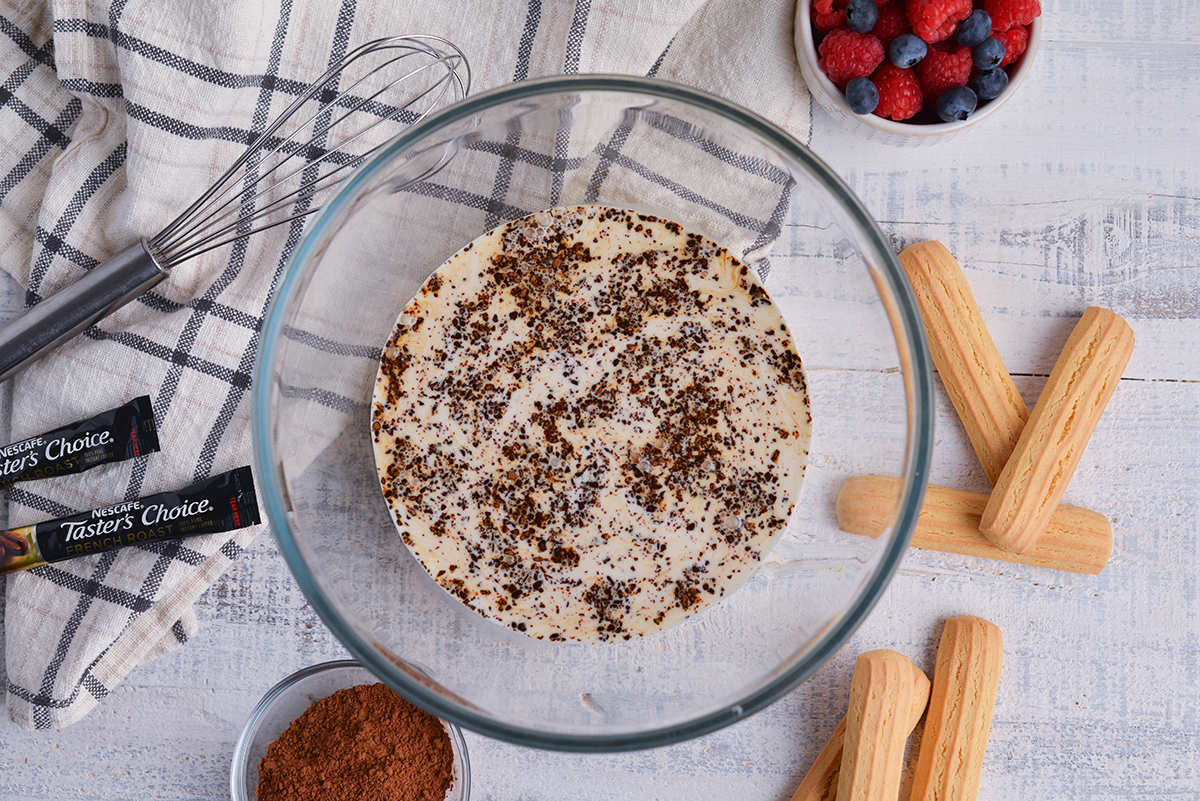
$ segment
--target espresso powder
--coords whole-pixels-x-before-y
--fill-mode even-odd
[[[443,801],[455,777],[454,757],[447,730],[441,721],[412,705],[381,683],[342,689],[312,705],[272,742],[259,766],[258,801],[316,801],[320,799],[377,799],[381,801]]]

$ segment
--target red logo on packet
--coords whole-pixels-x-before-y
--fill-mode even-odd
[[[137,429],[136,424],[131,426],[130,433],[133,449],[133,455],[136,457],[141,455],[140,446],[137,435]]]
[[[236,496],[230,497],[230,505],[233,516],[235,526],[241,526],[241,519],[238,508]]]

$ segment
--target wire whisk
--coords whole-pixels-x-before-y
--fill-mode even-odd
[[[470,67],[462,50],[443,38],[426,35],[388,37],[369,42],[348,53],[313,83],[299,90],[293,101],[259,134],[236,161],[182,213],[158,233],[131,246],[88,272],[84,277],[48,297],[0,328],[0,382],[11,376],[106,315],[152,288],[184,261],[269,229],[301,220],[319,211],[326,197],[363,162],[395,136],[439,108],[467,97],[470,86]],[[276,97],[284,82],[276,79]]]

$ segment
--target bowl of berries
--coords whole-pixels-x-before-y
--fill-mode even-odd
[[[946,140],[990,117],[1013,96],[1031,69],[1042,31],[1040,0],[801,0],[797,7],[796,46],[802,73],[815,99],[830,115],[872,139],[899,146],[920,146]]]

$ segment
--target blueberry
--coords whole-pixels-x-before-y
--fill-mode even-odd
[[[979,44],[973,47],[972,51],[973,65],[980,70],[988,70],[999,66],[1005,55],[1005,44],[995,37],[989,37]]]
[[[956,32],[956,39],[958,43],[969,47],[973,47],[981,43],[990,36],[992,28],[991,19],[987,12],[982,9],[975,9],[966,19],[959,23]]]
[[[965,86],[952,86],[943,91],[937,99],[936,106],[937,115],[944,121],[949,122],[965,120],[975,109],[977,105],[977,96],[973,90]]]
[[[870,79],[865,77],[856,77],[847,83],[845,93],[847,101],[851,109],[855,114],[864,115],[869,114],[875,110],[879,101],[879,94],[877,89]]]
[[[980,100],[988,100],[996,98],[1007,87],[1009,79],[1005,70],[1000,67],[978,72],[971,78],[970,85]]]
[[[895,38],[888,47],[887,54],[890,61],[896,66],[902,68],[912,68],[926,56],[928,48],[927,44],[919,37],[911,33],[905,33]]]
[[[875,0],[849,0],[845,10],[847,26],[852,30],[861,33],[867,33],[875,27],[878,17],[878,8]]]

